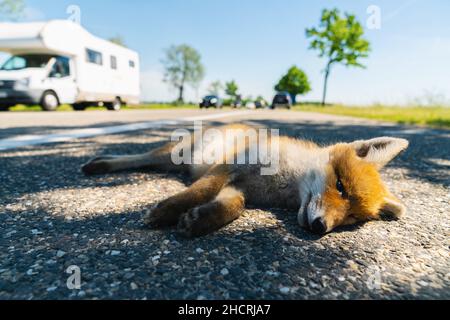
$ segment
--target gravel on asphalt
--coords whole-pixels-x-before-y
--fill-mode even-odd
[[[178,236],[173,229],[150,231],[144,228],[141,221],[144,209],[156,202],[184,189],[190,181],[186,176],[151,172],[129,172],[87,178],[80,173],[80,166],[93,156],[100,154],[131,154],[144,152],[161,144],[173,129],[149,130],[72,141],[67,143],[29,147],[0,153],[0,299],[378,299],[450,298],[449,220],[450,198],[449,188],[450,152],[450,131],[426,130],[332,116],[318,118],[310,114],[279,112],[262,112],[244,117],[249,121],[274,128],[279,128],[282,134],[311,139],[320,143],[333,143],[389,134],[408,138],[411,143],[410,148],[381,173],[393,192],[406,204],[408,211],[403,219],[396,221],[374,221],[360,226],[343,228],[320,238],[297,226],[295,213],[277,209],[248,208],[240,219],[218,232],[200,239],[186,240]],[[81,288],[76,289],[67,288],[74,270],[71,266],[79,267]],[[52,130],[52,125],[45,125],[38,130]]]

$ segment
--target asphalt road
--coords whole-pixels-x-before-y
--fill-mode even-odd
[[[399,126],[349,118],[285,111],[257,111],[210,118],[210,123],[248,121],[280,129],[282,134],[311,139],[322,144],[387,135],[405,137],[411,141],[410,149],[383,171],[382,175],[391,189],[408,207],[408,214],[400,221],[379,221],[343,229],[319,238],[299,228],[294,213],[276,209],[266,210],[250,209],[238,220],[219,232],[203,238],[188,240],[179,237],[174,230],[149,231],[143,228],[141,221],[144,209],[153,203],[182,190],[189,181],[185,176],[148,172],[124,173],[87,178],[80,173],[79,167],[93,156],[101,154],[130,154],[144,152],[161,144],[175,127],[190,127],[190,121],[109,135],[100,135],[53,144],[28,146],[0,151],[0,299],[330,299],[378,299],[450,298],[449,220],[450,198],[450,132]],[[6,113],[0,115],[0,144],[6,139],[15,141],[78,130],[121,126],[137,122],[159,121],[210,115],[217,111],[178,110],[168,111],[57,113]],[[77,286],[78,270],[81,288],[68,287],[67,283]]]

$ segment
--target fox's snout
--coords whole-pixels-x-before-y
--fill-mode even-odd
[[[298,213],[298,221],[301,226],[311,231],[316,234],[322,235],[328,232],[328,227],[326,221],[323,216],[323,205],[322,196],[318,195],[314,196],[310,195],[307,199],[305,199]]]
[[[321,235],[326,233],[328,228],[327,228],[325,220],[324,220],[321,218],[316,218],[311,225],[311,230],[313,233]]]

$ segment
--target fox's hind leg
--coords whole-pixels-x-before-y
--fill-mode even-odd
[[[214,199],[228,181],[228,175],[224,167],[215,167],[203,177],[191,185],[188,189],[169,198],[155,205],[147,211],[144,217],[144,223],[148,226],[154,228],[176,225],[181,215],[189,211],[190,209],[208,202]]]
[[[228,186],[221,190],[214,200],[206,204],[197,207],[182,215],[178,224],[178,231],[184,236],[189,238],[201,236],[211,233],[230,223],[239,217],[245,205],[245,201],[244,194],[239,190],[231,186]]]
[[[104,156],[96,158],[90,161],[82,167],[82,171],[87,175],[103,174],[120,171],[143,168],[152,168],[160,170],[171,170],[169,171],[178,170],[186,170],[186,165],[176,165],[172,163],[171,156],[172,150],[176,143],[168,143],[161,147],[144,154],[127,156]]]

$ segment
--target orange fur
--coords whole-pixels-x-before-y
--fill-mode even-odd
[[[342,144],[334,146],[331,152],[331,160],[327,170],[326,190],[324,195],[325,211],[325,217],[327,224],[333,228],[338,225],[350,223],[351,220],[361,221],[379,218],[379,212],[384,203],[384,199],[388,194],[387,190],[383,183],[375,165],[367,162],[358,157],[354,149],[347,145]],[[336,182],[340,178],[346,191],[346,196],[342,197],[336,188]]]

